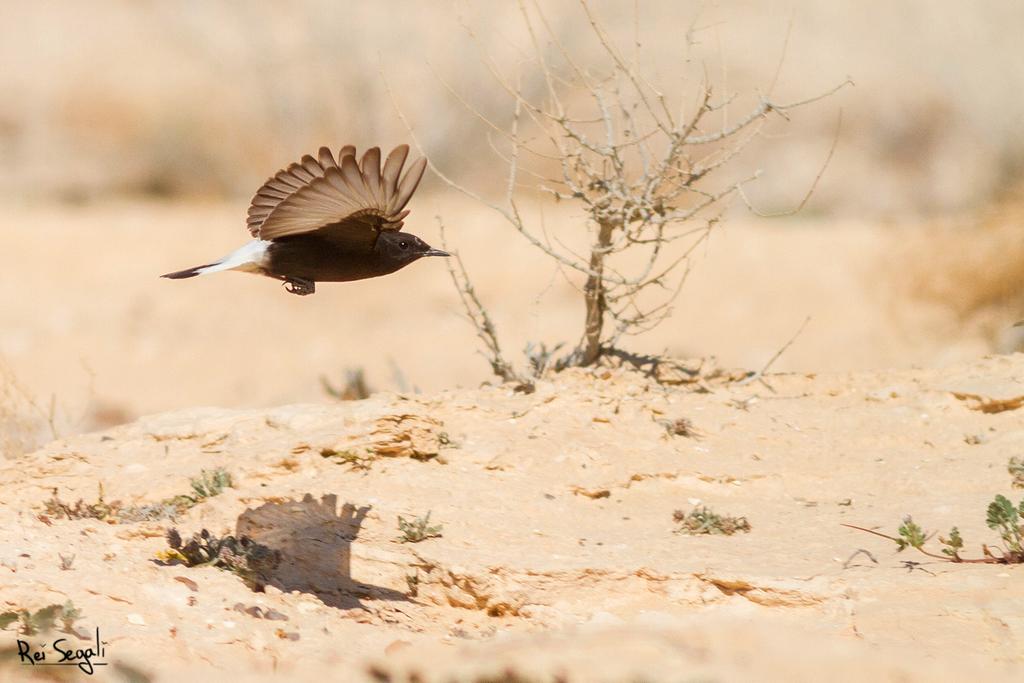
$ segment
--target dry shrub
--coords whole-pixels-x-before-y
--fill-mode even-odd
[[[637,30],[632,41],[615,41],[607,21],[585,0],[572,20],[580,27],[575,36],[587,36],[599,51],[580,53],[556,31],[540,3],[519,0],[520,22],[528,39],[521,47],[523,59],[510,74],[493,67],[493,88],[506,94],[506,117],[489,117],[474,100],[480,89],[464,94],[440,80],[472,118],[484,122],[493,133],[489,145],[507,178],[502,199],[492,200],[476,186],[463,184],[433,161],[430,168],[451,187],[488,207],[557,266],[566,280],[580,292],[585,314],[577,346],[551,364],[551,351],[532,356],[531,365],[559,368],[591,365],[622,350],[623,339],[650,331],[668,319],[696,255],[733,200],[740,200],[758,214],[745,191],[761,174],[743,172],[737,165],[748,146],[768,133],[768,123],[788,122],[795,111],[834,94],[852,81],[838,79],[833,87],[804,98],[776,100],[774,79],[747,104],[691,65],[661,79],[646,64],[648,35]],[[529,385],[526,375],[516,373],[501,352],[496,331],[458,256],[448,268],[469,319],[475,325],[493,371],[504,380]],[[528,208],[538,195],[573,206],[584,219],[574,228],[551,226]],[[831,159],[837,136],[816,176],[808,177],[805,197],[785,214],[802,210]],[[697,39],[691,32],[679,43],[678,63],[690,64]],[[490,45],[477,40],[478,61],[491,65]],[[730,104],[741,111],[726,117]],[[420,145],[413,126],[409,132]]]

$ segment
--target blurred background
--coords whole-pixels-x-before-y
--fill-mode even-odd
[[[11,452],[51,436],[113,424],[150,412],[206,404],[243,407],[328,398],[321,380],[342,385],[346,371],[362,368],[372,390],[430,391],[487,381],[488,371],[441,262],[419,263],[390,278],[321,287],[313,298],[290,297],[273,281],[232,273],[182,282],[159,281],[157,275],[217,258],[247,240],[243,219],[251,193],[268,175],[321,145],[390,146],[410,140],[400,109],[434,163],[460,182],[489,196],[500,191],[505,166],[491,153],[487,129],[459,97],[499,124],[509,121],[513,104],[488,67],[534,79],[523,57],[527,39],[516,2],[240,2],[94,0],[77,2],[0,3],[0,186],[5,208],[0,217],[5,266],[0,271],[0,418]],[[702,251],[670,322],[627,345],[639,351],[718,357],[722,364],[758,368],[811,316],[811,322],[774,370],[835,371],[954,362],[984,353],[1014,351],[1019,341],[1010,325],[1024,315],[1024,132],[1024,5],[1017,0],[966,3],[943,0],[881,0],[686,2],[594,1],[592,5],[619,44],[638,42],[646,75],[684,94],[706,77],[718,94],[736,99],[720,113],[722,126],[739,119],[773,83],[776,101],[803,100],[850,78],[857,84],[771,124],[735,169],[763,171],[750,197],[767,212],[798,205],[829,151],[840,110],[843,122],[835,155],[809,203],[797,216],[766,221],[736,206]],[[528,341],[576,343],[584,312],[572,283],[491,212],[427,175],[406,228],[434,242],[440,215],[515,357]],[[545,0],[543,10],[551,31],[584,64],[598,49],[577,1]],[[569,207],[537,205],[550,230],[577,233],[587,228]]]

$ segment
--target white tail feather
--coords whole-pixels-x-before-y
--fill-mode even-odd
[[[215,263],[196,270],[196,275],[202,275],[215,272],[232,270],[251,271],[261,271],[264,265],[266,253],[271,242],[260,240],[253,240]]]

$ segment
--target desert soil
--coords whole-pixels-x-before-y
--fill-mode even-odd
[[[986,356],[984,339],[935,333],[954,324],[933,310],[894,301],[890,260],[900,233],[864,225],[730,223],[706,248],[670,322],[634,347],[688,358],[713,355],[696,381],[665,384],[627,367],[575,370],[544,378],[530,395],[490,384],[441,262],[419,263],[390,279],[325,288],[306,300],[286,295],[275,282],[237,274],[168,283],[154,275],[209,260],[243,240],[236,207],[127,203],[100,207],[11,207],[0,223],[0,235],[17,259],[0,272],[4,323],[0,343],[7,369],[44,413],[53,395],[55,440],[0,460],[0,612],[72,601],[82,614],[68,638],[86,648],[97,626],[105,643],[109,680],[268,680],[417,681],[964,680],[1019,680],[1024,674],[1024,597],[1016,566],[941,563],[842,523],[893,533],[908,513],[932,532],[959,526],[970,558],[999,541],[985,525],[985,507],[996,492],[1012,496],[1006,462],[1023,450],[1024,355]],[[493,256],[494,219],[467,209],[448,225],[514,353],[527,341],[573,340],[579,314],[577,296],[553,269],[512,238]],[[281,553],[259,592],[232,572],[160,561],[171,526],[183,533],[243,534]],[[190,479],[219,466],[232,474],[233,486],[170,519],[115,523],[46,513],[47,499],[104,501],[141,506],[190,492]],[[729,536],[680,534],[672,515],[699,507],[746,518],[752,529]],[[338,379],[347,367],[364,367],[377,392],[367,400],[340,402],[325,396],[318,377]],[[762,381],[741,383],[714,368],[760,368],[809,315],[813,320]],[[21,666],[7,656],[0,680],[80,679],[77,670]],[[399,543],[398,521],[428,514],[442,535],[415,543]],[[18,638],[13,624],[0,634],[6,649]],[[436,242],[428,220],[415,230]]]
[[[1024,442],[1020,411],[983,412],[984,401],[1024,395],[1024,357],[1013,355],[928,371],[769,376],[765,384],[706,379],[701,386],[664,386],[630,369],[571,371],[539,383],[533,395],[498,386],[418,395],[380,394],[363,401],[246,410],[192,409],[147,417],[131,424],[56,441],[3,467],[1,598],[4,608],[72,602],[84,612],[80,624],[101,627],[109,660],[163,681],[189,674],[247,680],[290,679],[468,681],[513,672],[526,680],[620,681],[739,680],[962,680],[969,675],[1009,681],[1023,675],[1024,597],[1015,567],[943,563],[908,551],[898,555],[892,542],[840,526],[847,522],[892,532],[908,512],[931,530],[959,526],[972,557],[993,537],[984,526],[984,508],[995,492],[1010,493],[1006,462]],[[189,477],[218,466],[231,472],[235,486],[194,506],[172,524],[183,532],[242,533],[283,553],[263,592],[255,592],[231,572],[158,562],[169,521],[112,524],[39,517],[54,488],[63,500],[95,500],[100,481],[107,501],[150,503],[189,491]],[[697,536],[674,533],[673,511],[699,506],[749,519],[749,533]],[[416,543],[398,543],[397,520],[429,513],[443,535]],[[683,418],[691,424],[676,435],[664,425]],[[348,452],[367,456],[356,466],[335,454]],[[72,569],[62,570],[60,554],[74,556]]]

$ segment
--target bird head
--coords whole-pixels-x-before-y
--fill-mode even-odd
[[[375,249],[390,260],[405,265],[425,256],[440,256],[444,257],[451,256],[447,252],[433,248],[416,236],[408,233],[397,231],[381,231]]]

